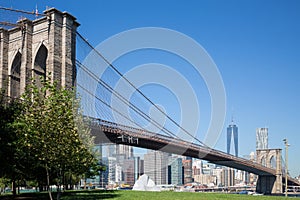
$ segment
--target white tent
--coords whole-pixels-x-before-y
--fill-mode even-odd
[[[149,176],[145,174],[139,177],[139,178],[134,185],[132,190],[143,191],[161,191],[161,189],[157,186],[155,184],[153,180],[149,178]]]

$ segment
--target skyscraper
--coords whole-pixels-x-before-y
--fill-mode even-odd
[[[183,183],[185,183],[183,184],[189,183],[193,181],[192,170],[192,157],[186,157],[183,161],[182,159],[182,163],[184,171],[183,175],[184,177]]]
[[[268,128],[257,128],[256,131],[256,149],[259,150],[264,149],[268,149]]]
[[[163,184],[167,184],[168,180],[167,178],[168,166],[168,154],[160,151],[156,151],[150,150],[144,156],[144,173],[148,175],[155,183],[155,184],[159,185]]]
[[[116,150],[117,154],[120,154],[124,155],[124,158],[132,158],[133,156],[133,147],[131,146],[119,144],[117,145],[116,146]]]
[[[140,176],[144,174],[144,160],[143,160],[139,157],[134,157],[134,180],[136,181],[138,180]]]
[[[227,130],[227,151],[228,155],[230,152],[231,140],[232,136],[233,136],[234,142],[235,156],[238,156],[238,127],[233,123],[233,119],[231,123],[228,127]]]
[[[124,157],[124,159],[131,158],[133,157],[133,147],[131,146],[120,144],[109,144],[111,145],[107,145],[107,149],[106,152],[108,157],[113,157],[120,156],[120,155]]]
[[[168,184],[180,185],[183,183],[182,176],[183,178],[182,171],[182,158],[178,157],[170,157],[169,161],[168,170]]]
[[[116,158],[114,157],[107,157],[107,159],[102,159],[107,162],[106,166],[108,167],[108,184],[115,184],[116,176]]]
[[[124,179],[124,183],[128,184],[132,186],[134,185],[135,181],[135,162],[134,158],[128,158],[130,159],[125,159],[123,163],[122,170],[123,177]]]

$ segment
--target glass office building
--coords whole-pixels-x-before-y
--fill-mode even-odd
[[[227,153],[230,154],[230,150],[232,137],[233,137],[234,147],[235,152],[235,156],[238,156],[238,128],[233,122],[232,120],[232,123],[228,126],[227,131]]]

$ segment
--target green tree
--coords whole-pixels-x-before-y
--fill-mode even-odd
[[[16,133],[12,125],[14,121],[20,113],[22,108],[20,103],[17,100],[9,98],[5,95],[5,91],[1,89],[0,94],[0,164],[1,162],[0,169],[0,177],[5,178],[1,180],[6,180],[10,179],[13,183],[14,188],[15,186],[15,182],[16,178],[22,176],[17,175],[18,173],[16,166],[18,162],[18,158],[16,156],[16,149],[14,141],[16,140]],[[16,190],[13,190],[15,195]]]
[[[79,110],[79,101],[76,100],[74,91],[59,87],[55,81],[52,85],[50,80],[42,81],[42,86],[38,87],[34,82],[26,88],[25,92],[22,96],[24,109],[15,122],[14,126],[17,131],[17,139],[16,143],[17,149],[17,155],[24,161],[31,161],[29,162],[23,162],[18,166],[20,170],[24,170],[24,166],[26,166],[26,173],[34,176],[38,171],[44,173],[43,179],[37,181],[46,183],[49,193],[50,199],[52,199],[50,185],[53,180],[57,180],[56,184],[60,187],[65,173],[71,173],[78,176],[88,171],[95,161],[95,158],[92,151],[93,139],[90,135],[90,130],[84,122],[83,118]],[[28,166],[31,171],[27,172]]]

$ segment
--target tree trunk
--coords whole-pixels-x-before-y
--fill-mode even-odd
[[[57,200],[60,200],[61,194],[61,187],[62,186],[58,185],[57,190]]]
[[[12,190],[13,196],[16,196],[16,184],[15,180],[12,180]]]
[[[43,184],[42,186],[41,182],[38,183],[39,185],[38,184],[39,192],[42,192],[43,190]]]
[[[61,168],[58,175],[57,189],[58,187],[57,192],[57,200],[59,200],[61,196],[61,192],[62,188],[61,187],[65,185],[63,185],[64,179],[63,181],[64,177],[64,172],[63,174]]]
[[[49,171],[47,166],[46,164],[46,168],[47,182],[47,187],[49,195],[50,200],[53,200],[52,195],[50,188],[50,182]]]

